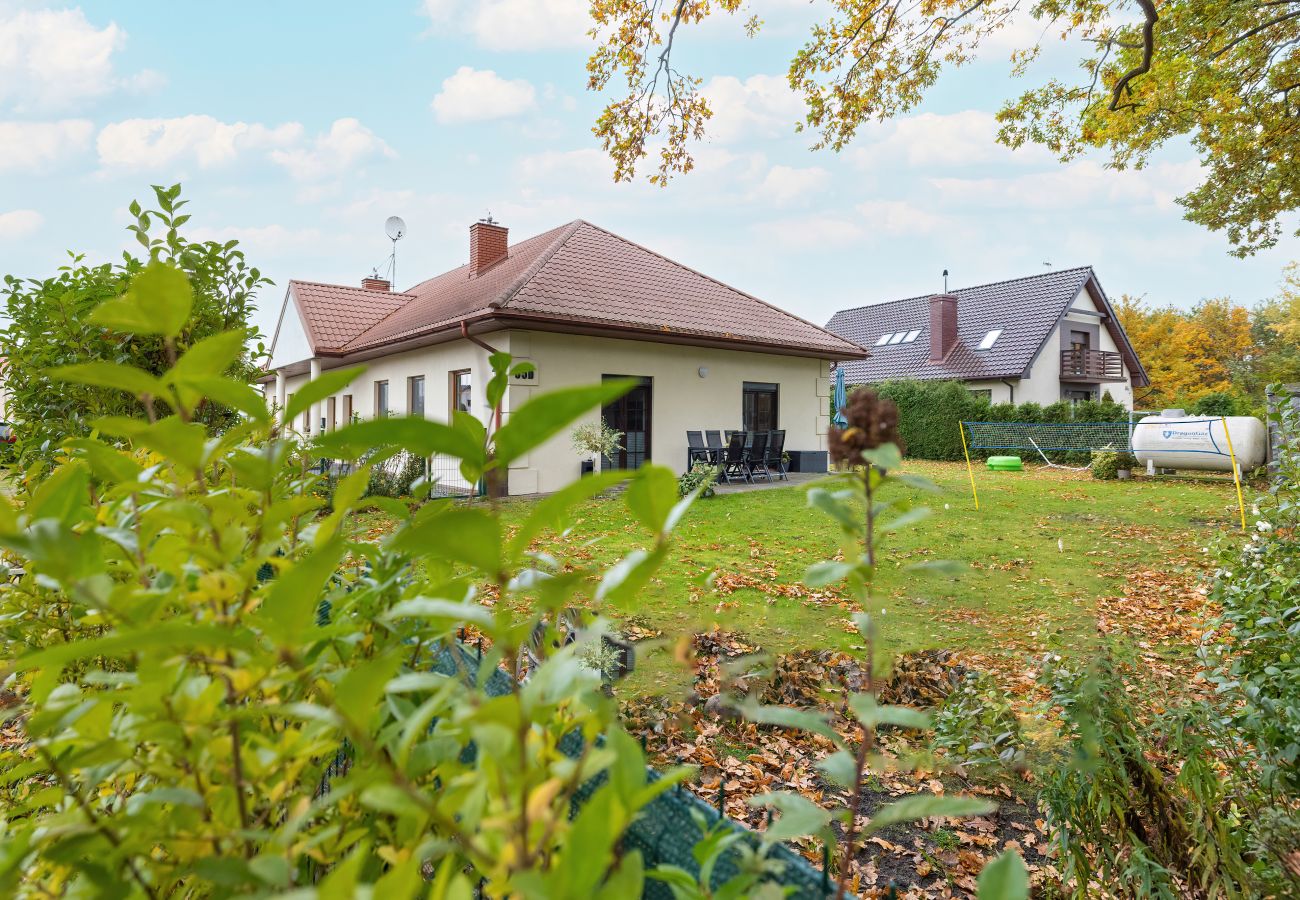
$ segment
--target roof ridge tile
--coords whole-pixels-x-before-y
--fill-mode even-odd
[[[957,288],[950,289],[945,293],[952,294],[980,291],[1015,283],[1047,278],[1068,273],[1088,271],[1093,272],[1092,265],[1085,265],[1061,269],[1055,269],[1050,272],[1041,273]],[[839,310],[834,315],[853,312],[885,306],[892,304],[926,299],[936,294],[929,293],[871,303]]]

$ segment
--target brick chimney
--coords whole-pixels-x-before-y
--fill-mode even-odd
[[[380,278],[375,276],[367,276],[362,279],[361,284],[363,289],[372,291],[387,292],[391,290],[391,284],[389,280]]]
[[[930,362],[935,363],[943,361],[958,341],[958,297],[953,294],[938,294],[930,297]]]
[[[469,263],[471,276],[475,276],[505,258],[508,253],[508,229],[495,222],[490,217],[474,223],[470,227],[470,254]]]

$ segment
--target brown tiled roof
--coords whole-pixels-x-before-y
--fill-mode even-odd
[[[401,308],[414,298],[410,294],[381,291],[293,280],[288,288],[296,302],[313,348],[317,351],[339,351],[370,327]]]
[[[420,283],[406,291],[414,300],[355,337],[347,346],[348,351],[365,349],[427,333],[433,333],[474,315],[488,312],[497,307],[532,273],[577,226],[576,222],[540,234],[510,247],[506,258],[476,276],[471,276],[468,263]]]
[[[502,320],[535,321],[577,328],[621,330],[661,336],[716,341],[837,358],[859,358],[866,353],[854,343],[580,219],[510,246],[507,258],[472,277],[468,264],[423,282],[400,294],[388,294],[392,305],[386,311],[359,289],[335,288],[338,294],[296,291],[316,349],[347,353],[366,351],[448,330],[469,319],[489,317]],[[360,301],[361,309],[342,311],[338,306]],[[332,316],[345,319],[327,326],[319,323]],[[317,338],[328,333],[339,344]]]
[[[958,342],[941,363],[930,363],[930,294],[838,311],[826,326],[828,330],[871,349],[871,357],[844,363],[847,382],[854,384],[877,383],[894,379],[934,380],[939,379],[976,380],[1022,377],[1037,357],[1048,337],[1083,288],[1089,288],[1106,316],[1104,324],[1120,349],[1135,385],[1144,386],[1148,378],[1090,268],[1084,266],[956,290],[958,301]],[[876,342],[883,334],[920,330],[919,336],[912,342],[876,347]],[[1003,329],[994,346],[985,352],[975,349],[993,329]]]

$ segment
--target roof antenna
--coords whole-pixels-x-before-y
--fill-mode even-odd
[[[493,225],[498,224],[493,218],[489,209],[486,216],[482,219],[480,221],[485,224],[489,224]]]
[[[406,235],[407,226],[403,219],[397,216],[390,216],[385,222],[385,231],[392,243],[392,250],[389,260],[389,280],[392,287],[396,290],[396,242]]]
[[[949,271],[945,268],[942,273],[944,281],[944,294],[948,293],[948,281]]]

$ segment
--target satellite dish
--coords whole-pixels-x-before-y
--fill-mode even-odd
[[[400,240],[406,234],[406,225],[403,219],[397,216],[391,216],[386,220],[385,229],[388,237],[394,241]]]

